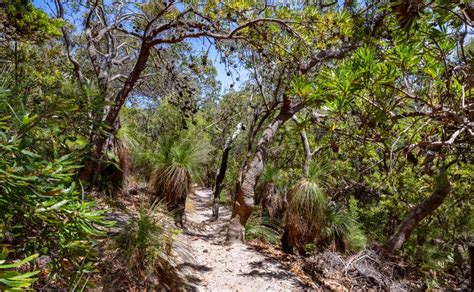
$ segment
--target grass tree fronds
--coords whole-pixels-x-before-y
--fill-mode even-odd
[[[183,282],[180,276],[176,261],[172,254],[174,243],[171,231],[163,225],[166,215],[158,214],[157,210],[162,209],[162,204],[156,203],[149,209],[142,209],[137,217],[131,219],[114,238],[115,246],[118,250],[119,259],[128,272],[129,281],[139,283],[149,288],[155,288],[160,287],[164,288],[179,287]]]
[[[302,179],[295,186],[290,193],[290,200],[286,216],[285,224],[286,236],[289,245],[301,249],[305,244],[315,242],[318,236],[325,219],[325,211],[327,204],[327,198],[316,182],[306,179]]]
[[[326,218],[323,229],[321,231],[321,242],[332,247],[341,252],[344,252],[348,250],[354,251],[358,251],[366,245],[366,238],[359,226],[350,213],[346,209],[339,207],[332,202],[328,206],[326,212]]]
[[[155,157],[155,162],[149,185],[152,200],[165,200],[169,209],[175,210],[175,223],[183,228],[183,222],[186,198],[191,190],[192,182],[199,181],[199,171],[206,156],[203,150],[198,143],[194,143],[190,140],[184,140],[177,142],[170,139],[165,139],[159,146],[159,150]]]
[[[299,216],[303,219],[315,219],[320,220],[324,219],[326,204],[327,206],[327,199],[325,195],[316,182],[311,181],[303,179],[294,187],[290,194],[289,212]]]
[[[192,181],[199,180],[199,168],[201,164],[200,152],[189,142],[178,143],[167,140],[163,140],[159,147],[159,150],[156,156],[156,161],[150,184],[152,194],[157,198],[163,198],[170,203],[176,203],[189,193]]]
[[[272,165],[266,166],[261,179],[261,183],[258,187],[256,193],[256,204],[261,204],[263,211],[268,213],[271,218],[278,219],[282,218],[286,208],[285,190],[282,186],[283,183],[282,172],[281,170]]]
[[[324,160],[320,161],[311,161],[309,166],[308,179],[308,180],[315,181],[322,178],[326,178],[331,166],[328,160]]]

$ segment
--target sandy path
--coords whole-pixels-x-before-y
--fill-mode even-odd
[[[181,265],[185,268],[187,277],[197,291],[301,291],[307,289],[297,278],[287,271],[275,260],[246,245],[237,243],[229,246],[223,244],[230,215],[229,209],[221,206],[220,212],[221,218],[216,222],[208,222],[211,215],[212,192],[207,189],[198,189],[189,199],[192,206],[191,211],[187,210],[186,219],[188,231],[178,236],[190,256],[185,258]]]

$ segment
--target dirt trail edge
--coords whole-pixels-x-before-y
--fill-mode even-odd
[[[185,269],[186,277],[196,291],[301,291],[309,289],[299,279],[289,272],[275,260],[244,244],[236,243],[230,246],[224,244],[230,214],[230,210],[221,205],[220,218],[216,223],[209,220],[212,216],[212,190],[200,188],[188,198],[186,214],[186,222],[187,232],[179,235],[182,247],[188,256],[183,257],[183,261],[180,265]]]

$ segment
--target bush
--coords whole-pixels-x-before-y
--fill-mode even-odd
[[[51,258],[48,276],[55,287],[73,287],[87,281],[82,275],[96,271],[97,241],[104,233],[100,228],[110,226],[111,222],[104,220],[103,211],[95,210],[94,203],[85,201],[85,194],[77,191],[75,180],[81,152],[77,151],[75,156],[69,153],[68,146],[63,144],[52,146],[49,141],[70,141],[56,132],[52,133],[50,128],[61,127],[61,121],[50,120],[45,117],[27,113],[22,116],[11,109],[14,118],[5,114],[0,122],[0,210],[0,222],[2,243],[15,246],[14,258],[21,258],[34,253]],[[0,105],[7,105],[6,92],[0,93]],[[63,115],[66,108],[59,107],[55,113]],[[5,108],[0,106],[0,113],[6,113]]]
[[[256,239],[273,244],[278,244],[280,240],[280,234],[278,230],[278,222],[267,217],[261,216],[252,216],[247,223],[245,227],[245,234],[246,240],[256,240]]]
[[[163,223],[166,219],[166,215],[160,215],[156,212],[159,208],[156,204],[154,208],[148,209],[141,209],[139,216],[131,219],[117,235],[115,238],[115,246],[118,250],[119,258],[129,282],[133,287],[152,288],[176,289],[184,284],[180,277],[173,256],[171,255],[173,247],[173,239],[171,231],[164,227]]]

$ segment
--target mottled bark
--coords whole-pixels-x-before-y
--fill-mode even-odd
[[[227,139],[224,146],[221,162],[219,169],[216,176],[215,182],[215,186],[213,202],[213,218],[218,220],[219,212],[219,200],[220,194],[222,190],[222,185],[224,180],[228,165],[228,160],[229,154],[234,142],[240,133],[243,129],[242,123],[238,123],[237,127],[232,136]]]
[[[307,176],[309,175],[310,165],[313,156],[313,152],[311,150],[308,138],[307,137],[306,132],[303,128],[300,132],[300,136],[302,140],[304,148],[305,159],[303,167],[305,175]]]
[[[95,136],[94,142],[95,148],[94,159],[85,163],[85,165],[80,174],[81,179],[92,182],[94,177],[94,174],[100,170],[99,160],[102,156],[106,149],[107,142],[111,136],[115,135],[119,128],[120,127],[115,126],[117,121],[118,115],[127,98],[139,79],[141,74],[145,68],[150,55],[150,53],[152,46],[144,41],[141,46],[138,56],[138,58],[132,71],[119,92],[118,92],[113,100],[113,104],[110,108],[104,120],[104,124],[109,127],[109,135],[103,135],[103,134]]]
[[[238,191],[237,192],[237,198],[234,206],[228,233],[227,240],[229,243],[237,241],[244,241],[245,235],[245,225],[254,208],[255,202],[255,188],[264,168],[267,156],[267,151],[271,142],[276,135],[280,127],[297,112],[303,108],[303,104],[299,104],[293,107],[291,105],[291,101],[286,97],[279,114],[278,115],[263,132],[256,148],[255,153],[244,174],[242,182]]]
[[[432,194],[412,210],[409,215],[398,227],[395,233],[385,244],[385,248],[390,251],[399,251],[403,245],[408,239],[411,233],[419,224],[422,220],[433,213],[443,202],[450,192],[451,188],[447,175],[446,169],[441,169],[439,174],[435,180],[435,186]]]

